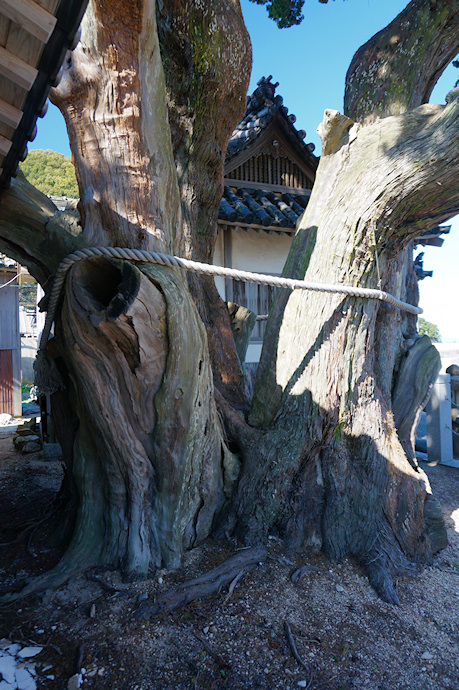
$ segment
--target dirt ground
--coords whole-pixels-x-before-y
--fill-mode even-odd
[[[43,648],[28,663],[37,688],[64,690],[79,687],[110,690],[195,689],[302,688],[336,690],[368,688],[372,690],[459,688],[459,470],[441,466],[430,467],[423,463],[437,497],[441,500],[448,528],[449,546],[437,556],[433,564],[414,577],[400,579],[396,584],[401,606],[390,606],[377,598],[362,571],[353,562],[331,563],[323,557],[308,559],[284,554],[277,539],[270,540],[270,556],[239,580],[231,594],[227,588],[214,596],[196,601],[175,612],[144,621],[139,613],[142,604],[172,586],[218,565],[237,548],[237,544],[208,543],[188,554],[186,569],[178,573],[158,572],[145,581],[124,584],[117,572],[98,571],[93,581],[84,573],[57,589],[38,594],[0,608],[0,650],[15,643],[14,652],[28,646]],[[25,457],[13,449],[12,437],[0,439],[0,589],[12,586],[55,565],[61,554],[44,540],[40,521],[59,486],[61,471],[59,462],[45,462],[40,452]],[[306,563],[310,566],[297,585],[291,582],[291,573]],[[294,656],[284,622],[288,624],[302,665]],[[0,690],[16,687],[0,680]]]

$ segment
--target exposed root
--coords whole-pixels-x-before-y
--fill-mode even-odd
[[[125,588],[118,588],[111,585],[106,582],[94,572],[95,568],[90,568],[84,571],[85,576],[87,580],[97,583],[104,591],[113,594],[121,592],[125,592],[129,591]]]
[[[0,607],[14,602],[32,594],[35,594],[50,588],[56,588],[66,583],[71,576],[75,576],[82,568],[70,567],[60,568],[59,565],[49,572],[32,579],[29,583],[18,592],[8,593],[0,596]]]
[[[54,589],[63,585],[71,578],[75,577],[82,571],[86,569],[91,561],[89,554],[81,551],[72,554],[68,551],[53,569],[43,574],[33,578],[19,591],[3,594],[0,598],[0,607],[24,598],[30,595],[39,593],[47,589]]]
[[[215,661],[221,669],[225,669],[232,670],[232,668],[230,664],[222,658],[219,654],[214,651],[209,643],[195,632],[193,632],[194,637],[202,644],[208,653]]]
[[[241,571],[246,572],[252,568],[258,563],[266,558],[267,551],[265,547],[257,547],[250,549],[246,549],[239,551],[225,561],[221,565],[197,578],[186,582],[160,595],[154,603],[148,602],[143,603],[137,611],[136,616],[146,621],[154,616],[177,609],[186,605],[196,599],[206,597],[217,592],[223,587],[234,581]]]
[[[298,652],[289,623],[286,619],[284,622],[284,627],[287,639],[293,655],[299,665],[303,667],[310,675],[308,683],[305,689],[307,689],[311,686],[313,675],[312,671],[309,666],[305,663]]]
[[[322,569],[315,566],[309,565],[307,564],[300,567],[293,572],[291,576],[291,580],[293,584],[297,584],[305,575],[311,572],[322,572]]]
[[[242,578],[246,571],[242,570],[237,574],[237,575],[231,582],[229,587],[227,596],[226,596],[224,602],[223,600],[222,606],[225,606],[228,602],[232,595],[238,583]]]
[[[387,566],[386,559],[383,554],[378,553],[374,558],[365,564],[365,569],[370,583],[380,598],[384,601],[391,604],[398,605],[400,604],[399,598],[395,590],[394,583],[391,575]]]

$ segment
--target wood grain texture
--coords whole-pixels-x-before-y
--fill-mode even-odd
[[[182,231],[175,245],[175,253],[197,261],[212,262],[217,230],[218,207],[222,194],[222,174],[226,150],[231,133],[244,114],[251,61],[251,46],[238,1],[218,0],[211,3],[197,3],[190,0],[168,0],[158,4],[158,29],[164,67],[168,112],[175,164],[179,183],[182,217]],[[186,279],[206,328],[215,383],[221,394],[240,409],[247,409],[248,405],[241,368],[236,352],[227,310],[220,297],[212,279],[189,273]]]
[[[35,80],[38,73],[36,69],[7,50],[0,47],[0,73],[4,76],[13,81],[21,88],[29,90]]]
[[[68,62],[60,86],[49,95],[63,113],[67,126],[81,194],[80,208],[83,222],[85,239],[89,244],[123,246],[171,252],[175,235],[180,229],[180,208],[177,182],[169,130],[161,58],[156,31],[155,4],[152,0],[132,2],[128,13],[122,3],[104,0],[89,5],[82,23],[82,39]]]
[[[10,128],[15,129],[21,121],[22,117],[22,111],[6,102],[0,99],[0,121],[5,125]]]
[[[44,43],[47,42],[56,24],[56,18],[49,12],[32,0],[2,0],[1,12],[7,17],[27,30],[33,36],[34,36]]]
[[[397,433],[392,410],[391,385],[400,340],[384,338],[389,333],[397,334],[402,315],[396,310],[364,300],[301,291],[276,295],[271,311],[255,385],[249,424],[263,431],[263,439],[245,452],[238,494],[224,524],[251,543],[260,540],[273,525],[293,547],[324,550],[335,559],[351,553],[368,566],[369,577],[384,599],[397,601],[390,574],[408,567],[408,559],[430,559],[431,547],[425,525],[423,508],[429,485],[425,476],[410,465]],[[324,146],[314,189],[292,245],[283,275],[319,282],[353,284],[366,287],[389,286],[398,297],[406,294],[403,250],[423,227],[430,228],[459,209],[458,193],[459,163],[454,153],[459,135],[459,101],[443,106],[422,106],[403,115],[388,117],[364,127],[335,112],[327,111],[321,130]]]

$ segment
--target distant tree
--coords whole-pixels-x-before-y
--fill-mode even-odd
[[[419,316],[418,321],[418,331],[421,336],[426,335],[434,342],[441,342],[441,335],[438,327],[434,324],[426,320]]]
[[[37,150],[30,152],[25,162],[21,164],[21,169],[28,181],[36,187],[43,193],[53,196],[65,196],[71,198],[79,198],[78,188],[75,174],[75,170],[70,158],[56,152],[49,150]]]
[[[27,283],[19,287],[19,301],[20,305],[27,309],[35,309],[36,305],[37,283]]]
[[[304,17],[302,13],[302,9],[304,4],[304,0],[250,0],[250,1],[260,5],[265,5],[269,16],[277,24],[278,28],[286,28],[300,24]],[[329,0],[319,0],[320,3],[327,4]]]
[[[279,28],[286,28],[300,24],[304,17],[301,11],[304,4],[304,0],[252,0],[250,1],[260,5],[266,5],[266,7],[269,17],[274,20]]]

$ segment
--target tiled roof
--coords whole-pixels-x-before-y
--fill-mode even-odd
[[[288,109],[283,104],[283,98],[279,95],[275,95],[275,91],[278,85],[271,82],[271,74],[267,79],[263,77],[257,82],[257,87],[251,96],[247,96],[247,106],[245,116],[232,133],[227,150],[226,161],[230,160],[242,150],[252,143],[273,120],[278,115],[283,119],[290,131],[298,140],[299,145],[303,148],[306,155],[311,156],[315,147],[313,143],[305,144],[303,141],[306,135],[305,130],[297,130],[294,125],[297,116],[288,113]]]
[[[268,231],[287,232],[294,230],[298,219],[303,212],[309,200],[310,191],[286,189],[285,192],[268,185],[269,189],[260,189],[260,184],[254,185],[255,189],[246,181],[239,184],[237,179],[231,182],[227,179],[219,209],[218,221],[239,224],[246,227],[250,226]],[[297,152],[314,170],[319,159],[313,154],[314,144],[305,144],[303,140],[306,134],[304,130],[297,130],[294,125],[296,118],[294,114],[289,114],[281,96],[274,93],[279,83],[272,83],[272,76],[260,79],[253,94],[247,97],[247,109],[243,119],[232,133],[227,150],[226,163],[233,160],[242,150],[249,149],[277,116],[281,121],[282,125],[288,132]]]
[[[298,219],[303,212],[309,200],[309,193],[282,193],[250,188],[225,185],[224,190],[224,195],[220,203],[218,219],[222,221],[241,224],[273,229],[280,231],[289,231],[294,230]]]

